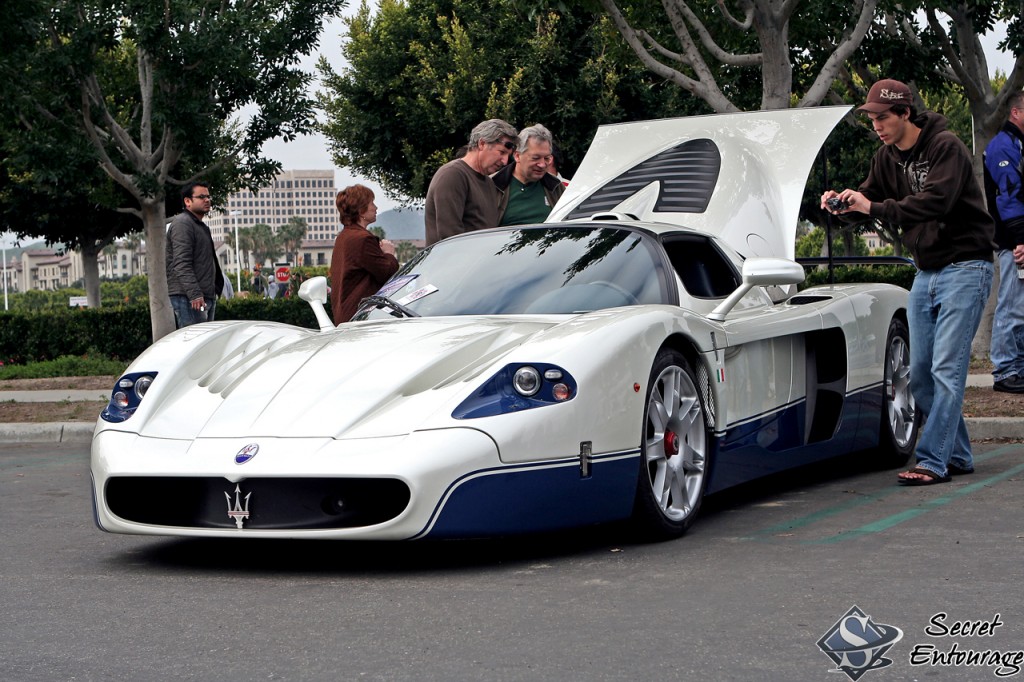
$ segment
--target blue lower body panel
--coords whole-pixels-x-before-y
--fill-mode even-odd
[[[435,515],[436,521],[418,537],[436,538],[477,537],[547,531],[626,519],[632,512],[639,469],[639,451],[604,458],[595,457],[588,477],[581,477],[579,461],[575,459],[479,472],[455,482]]]
[[[831,438],[809,443],[805,443],[806,403],[801,402],[730,429],[717,441],[712,458],[712,469],[706,493],[711,493],[792,468],[809,464],[877,445],[881,412],[881,387],[872,387],[863,391],[846,396],[837,428]]]

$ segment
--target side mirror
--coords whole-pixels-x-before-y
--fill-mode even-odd
[[[335,327],[326,312],[324,306],[326,304],[328,287],[326,277],[318,276],[307,280],[300,285],[298,296],[303,300],[310,304],[319,325],[321,332]]]
[[[805,273],[803,267],[794,261],[778,258],[750,258],[744,261],[742,269],[742,284],[708,315],[711,320],[723,321],[735,305],[752,289],[756,286],[782,286],[799,284],[805,280]]]

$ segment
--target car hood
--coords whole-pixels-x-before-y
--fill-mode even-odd
[[[850,107],[817,107],[667,119],[601,126],[571,182],[546,222],[586,219],[599,212],[626,214],[638,219],[688,227],[716,235],[745,257],[757,256],[793,258],[799,209],[808,174],[822,144]]]
[[[181,342],[182,361],[176,371],[160,371],[137,414],[119,427],[151,437],[180,439],[272,436],[354,438],[399,435],[436,424],[450,425],[450,411],[497,368],[508,354],[566,318],[532,318],[448,317],[353,323],[329,331],[274,338],[273,327],[227,327],[211,333],[230,336],[230,341],[206,340],[202,347],[189,348],[189,341]],[[213,348],[208,355],[217,359],[208,363],[201,357],[206,347]],[[145,371],[143,358],[136,368]]]

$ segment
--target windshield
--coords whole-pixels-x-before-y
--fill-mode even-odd
[[[378,293],[424,316],[491,314],[570,314],[621,306],[668,302],[661,261],[652,239],[645,239],[640,233],[617,227],[586,225],[554,227],[542,226],[471,233],[433,245],[408,263]],[[391,308],[364,306],[353,319],[376,319],[392,315]]]

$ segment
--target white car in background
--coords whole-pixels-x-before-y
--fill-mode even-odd
[[[908,387],[907,291],[885,284],[819,286],[796,292],[804,271],[793,259],[798,210],[808,172],[820,146],[847,108],[816,108],[604,125],[561,201],[546,224],[471,232],[433,245],[404,267],[350,322],[334,327],[323,310],[324,278],[305,282],[301,292],[319,319],[319,331],[263,321],[213,322],[187,327],[153,344],[120,377],[93,436],[91,471],[97,525],[109,532],[183,536],[384,539],[475,537],[540,531],[629,519],[645,538],[678,537],[693,523],[704,495],[789,468],[861,450],[866,461],[896,465],[906,460],[917,436],[914,403]]]

